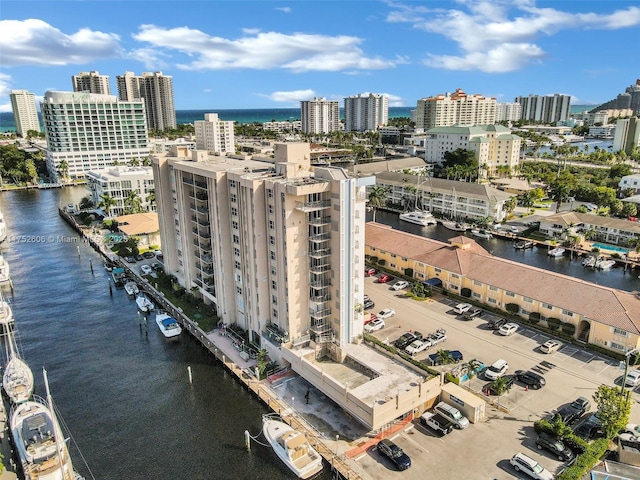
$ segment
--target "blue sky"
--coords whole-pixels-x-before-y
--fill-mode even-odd
[[[636,1],[433,0],[429,1],[125,1],[2,1],[0,16],[0,111],[10,111],[10,89],[26,89],[41,97],[46,90],[71,90],[71,76],[81,71],[96,70],[111,77],[112,94],[117,94],[115,76],[124,72],[160,71],[173,77],[176,109],[289,108],[315,96],[342,101],[343,97],[369,92],[388,94],[391,106],[415,106],[417,99],[462,88],[466,92],[496,97],[498,101],[513,101],[517,95],[562,93],[572,95],[574,105],[607,102],[640,77],[640,4]]]

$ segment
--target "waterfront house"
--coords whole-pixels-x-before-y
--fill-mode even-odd
[[[598,241],[616,245],[627,246],[630,240],[640,238],[640,222],[632,222],[628,220],[578,212],[564,212],[540,218],[540,222],[539,231],[551,238],[561,238],[567,234],[574,235],[579,234],[583,235],[587,234],[590,240]]]
[[[138,245],[139,247],[160,246],[160,234],[159,229],[158,214],[154,212],[143,213],[124,215],[116,217],[118,224],[118,229],[124,238],[135,237],[140,240]]]
[[[371,222],[366,224],[366,255],[372,263],[383,264],[390,270],[411,276],[418,281],[441,285],[443,290],[461,296],[465,296],[476,302],[501,311],[510,311],[523,318],[537,320],[543,325],[557,325],[566,333],[583,342],[596,345],[621,354],[640,345],[640,293],[617,290],[527,265],[493,256],[470,238],[462,236],[452,238],[446,243],[395,230],[387,226]]]

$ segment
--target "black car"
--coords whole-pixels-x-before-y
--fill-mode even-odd
[[[577,420],[586,412],[590,409],[590,401],[583,397],[579,397],[570,404],[563,407],[554,415],[554,418],[561,418],[565,424],[569,425],[573,423]]]
[[[378,451],[391,460],[394,464],[399,470],[404,470],[408,469],[411,465],[411,460],[409,456],[397,445],[389,439],[382,439],[377,445]]]
[[[546,380],[540,375],[536,373],[529,371],[517,370],[514,374],[515,379],[519,382],[524,384],[529,387],[536,389],[542,388],[546,384]]]
[[[137,261],[143,261],[144,259],[143,255],[139,254],[135,255],[136,262]]]
[[[370,309],[375,307],[375,303],[370,299],[366,299],[368,300],[365,300],[363,305],[365,310]]]
[[[142,254],[143,258],[148,259],[150,259],[155,258],[155,254],[151,251],[147,251]]]
[[[405,348],[413,342],[417,340],[422,340],[423,336],[419,331],[415,331],[413,332],[406,332],[393,343],[394,347],[401,350]]]
[[[604,433],[601,426],[591,422],[587,421],[577,426],[574,431],[574,434],[581,438],[585,440],[589,440],[600,437],[604,437]]]
[[[498,395],[498,391],[496,389],[498,378],[492,382],[486,387],[487,393],[490,395]],[[512,388],[514,381],[513,375],[505,375],[502,377],[498,377],[506,380],[505,386],[507,392]]]
[[[487,327],[492,330],[499,330],[504,324],[508,323],[506,318],[499,318],[497,319],[490,319],[487,324]]]
[[[536,438],[536,445],[539,450],[545,449],[551,452],[561,461],[571,461],[574,457],[573,452],[562,442],[558,439],[548,434],[542,433]]]

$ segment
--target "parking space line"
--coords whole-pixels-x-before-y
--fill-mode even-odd
[[[598,372],[598,374],[601,374],[610,367],[610,365],[606,365],[603,369]]]
[[[411,438],[407,435],[403,435],[403,438],[412,443],[419,449],[427,453],[431,453],[423,446],[425,445],[420,444]]]

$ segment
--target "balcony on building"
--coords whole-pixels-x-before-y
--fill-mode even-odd
[[[312,319],[317,320],[321,320],[326,318],[330,316],[331,314],[331,308],[325,308],[319,309],[311,308],[309,309],[309,313]]]
[[[319,200],[321,201],[301,202],[296,202],[295,208],[298,210],[306,213],[330,208],[331,204],[330,200]]]
[[[280,329],[279,325],[272,323],[267,323],[262,333],[262,337],[264,338],[274,345],[278,346],[289,341],[289,337],[288,333]]]
[[[327,226],[331,223],[331,218],[327,216],[324,216],[320,217],[315,217],[310,219],[309,221],[309,225],[318,226]]]
[[[313,177],[304,177],[291,181],[289,181],[286,186],[286,193],[295,196],[302,196],[330,191],[330,183],[325,179],[317,179]]]
[[[328,241],[332,238],[331,237],[329,233],[321,233],[317,234],[311,235],[309,237],[309,241],[313,243],[320,243]]]
[[[329,248],[323,248],[319,249],[313,249],[309,251],[309,255],[311,258],[318,259],[323,259],[331,255],[331,249]]]

